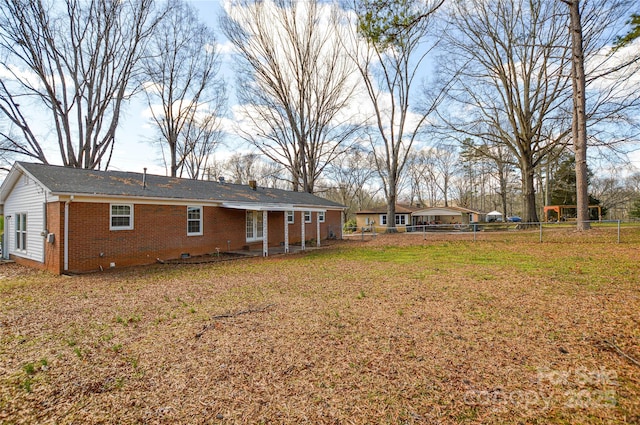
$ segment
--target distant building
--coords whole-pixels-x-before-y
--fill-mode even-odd
[[[431,207],[427,208],[402,204],[396,204],[396,211],[395,221],[398,231],[408,231],[417,230],[416,227],[427,225],[448,224],[465,224],[481,222],[485,220],[485,215],[480,212],[460,207]],[[356,220],[358,229],[373,230],[374,227],[378,232],[387,227],[387,207],[382,207],[356,212]]]

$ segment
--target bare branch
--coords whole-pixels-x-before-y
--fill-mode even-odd
[[[3,85],[0,95],[5,106],[19,98],[24,105],[34,111],[43,111],[49,115],[48,125],[54,130],[63,165],[87,168],[108,167],[103,161],[112,150],[123,101],[128,98],[131,78],[134,73],[146,42],[163,14],[155,14],[152,0],[132,0],[116,1],[104,0],[52,2],[17,0],[2,0],[0,10],[0,50],[4,53],[0,62],[0,70],[11,76]],[[42,127],[41,116],[36,113],[26,117],[18,114],[18,110],[4,107],[1,112],[20,127],[24,140],[4,138],[23,154],[47,163],[43,153],[45,144],[35,136]]]
[[[345,57],[339,42],[340,33],[336,9],[319,1],[280,0],[273,3],[258,2],[230,7],[222,21],[223,31],[242,56],[238,64],[238,95],[242,108],[240,134],[263,154],[289,171],[293,181],[293,189],[313,192],[317,180],[327,165],[345,150],[358,129],[358,125],[345,112],[354,91],[353,66]]]

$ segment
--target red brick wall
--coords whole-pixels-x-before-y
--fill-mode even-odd
[[[187,207],[166,205],[134,205],[134,230],[110,230],[110,203],[94,203],[72,202],[69,206],[69,271],[74,272],[96,271],[109,268],[112,262],[117,267],[155,263],[158,258],[164,260],[179,258],[184,252],[194,256],[215,252],[218,247],[221,251],[240,250],[249,245],[253,248],[261,247],[262,242],[247,244],[245,234],[245,211],[212,207],[203,207],[203,236],[187,236]],[[64,203],[60,202],[52,205],[49,211],[49,231],[57,233],[55,243],[47,249],[47,269],[59,273],[63,271],[64,215]],[[284,242],[284,212],[269,212],[269,246],[277,246]],[[327,211],[325,223],[321,223],[321,238],[326,239],[330,230],[339,238],[340,211]],[[289,226],[289,243],[300,243],[301,213],[296,212],[295,223]],[[305,224],[306,240],[315,239],[317,214],[312,212],[312,223]]]

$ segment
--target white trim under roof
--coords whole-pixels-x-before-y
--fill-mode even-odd
[[[276,204],[242,203],[222,202],[221,207],[232,209],[248,210],[261,211],[301,211],[322,212],[326,212],[328,208],[315,207],[303,206],[296,206],[289,204]]]
[[[411,215],[414,216],[461,216],[462,212],[446,208],[447,207],[434,207],[413,212]]]

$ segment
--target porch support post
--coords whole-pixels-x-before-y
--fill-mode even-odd
[[[301,250],[305,250],[305,212],[303,211],[301,211]]]
[[[266,210],[262,212],[263,216],[263,256],[266,257],[268,256],[268,213]]]
[[[285,253],[289,253],[289,234],[288,225],[289,227],[288,218],[288,213],[286,210],[284,213],[284,251]]]
[[[321,238],[320,227],[320,223],[319,219],[320,215],[320,212],[317,212],[316,215],[316,231],[317,235],[316,240],[316,245],[318,248],[321,244],[320,240]]]

